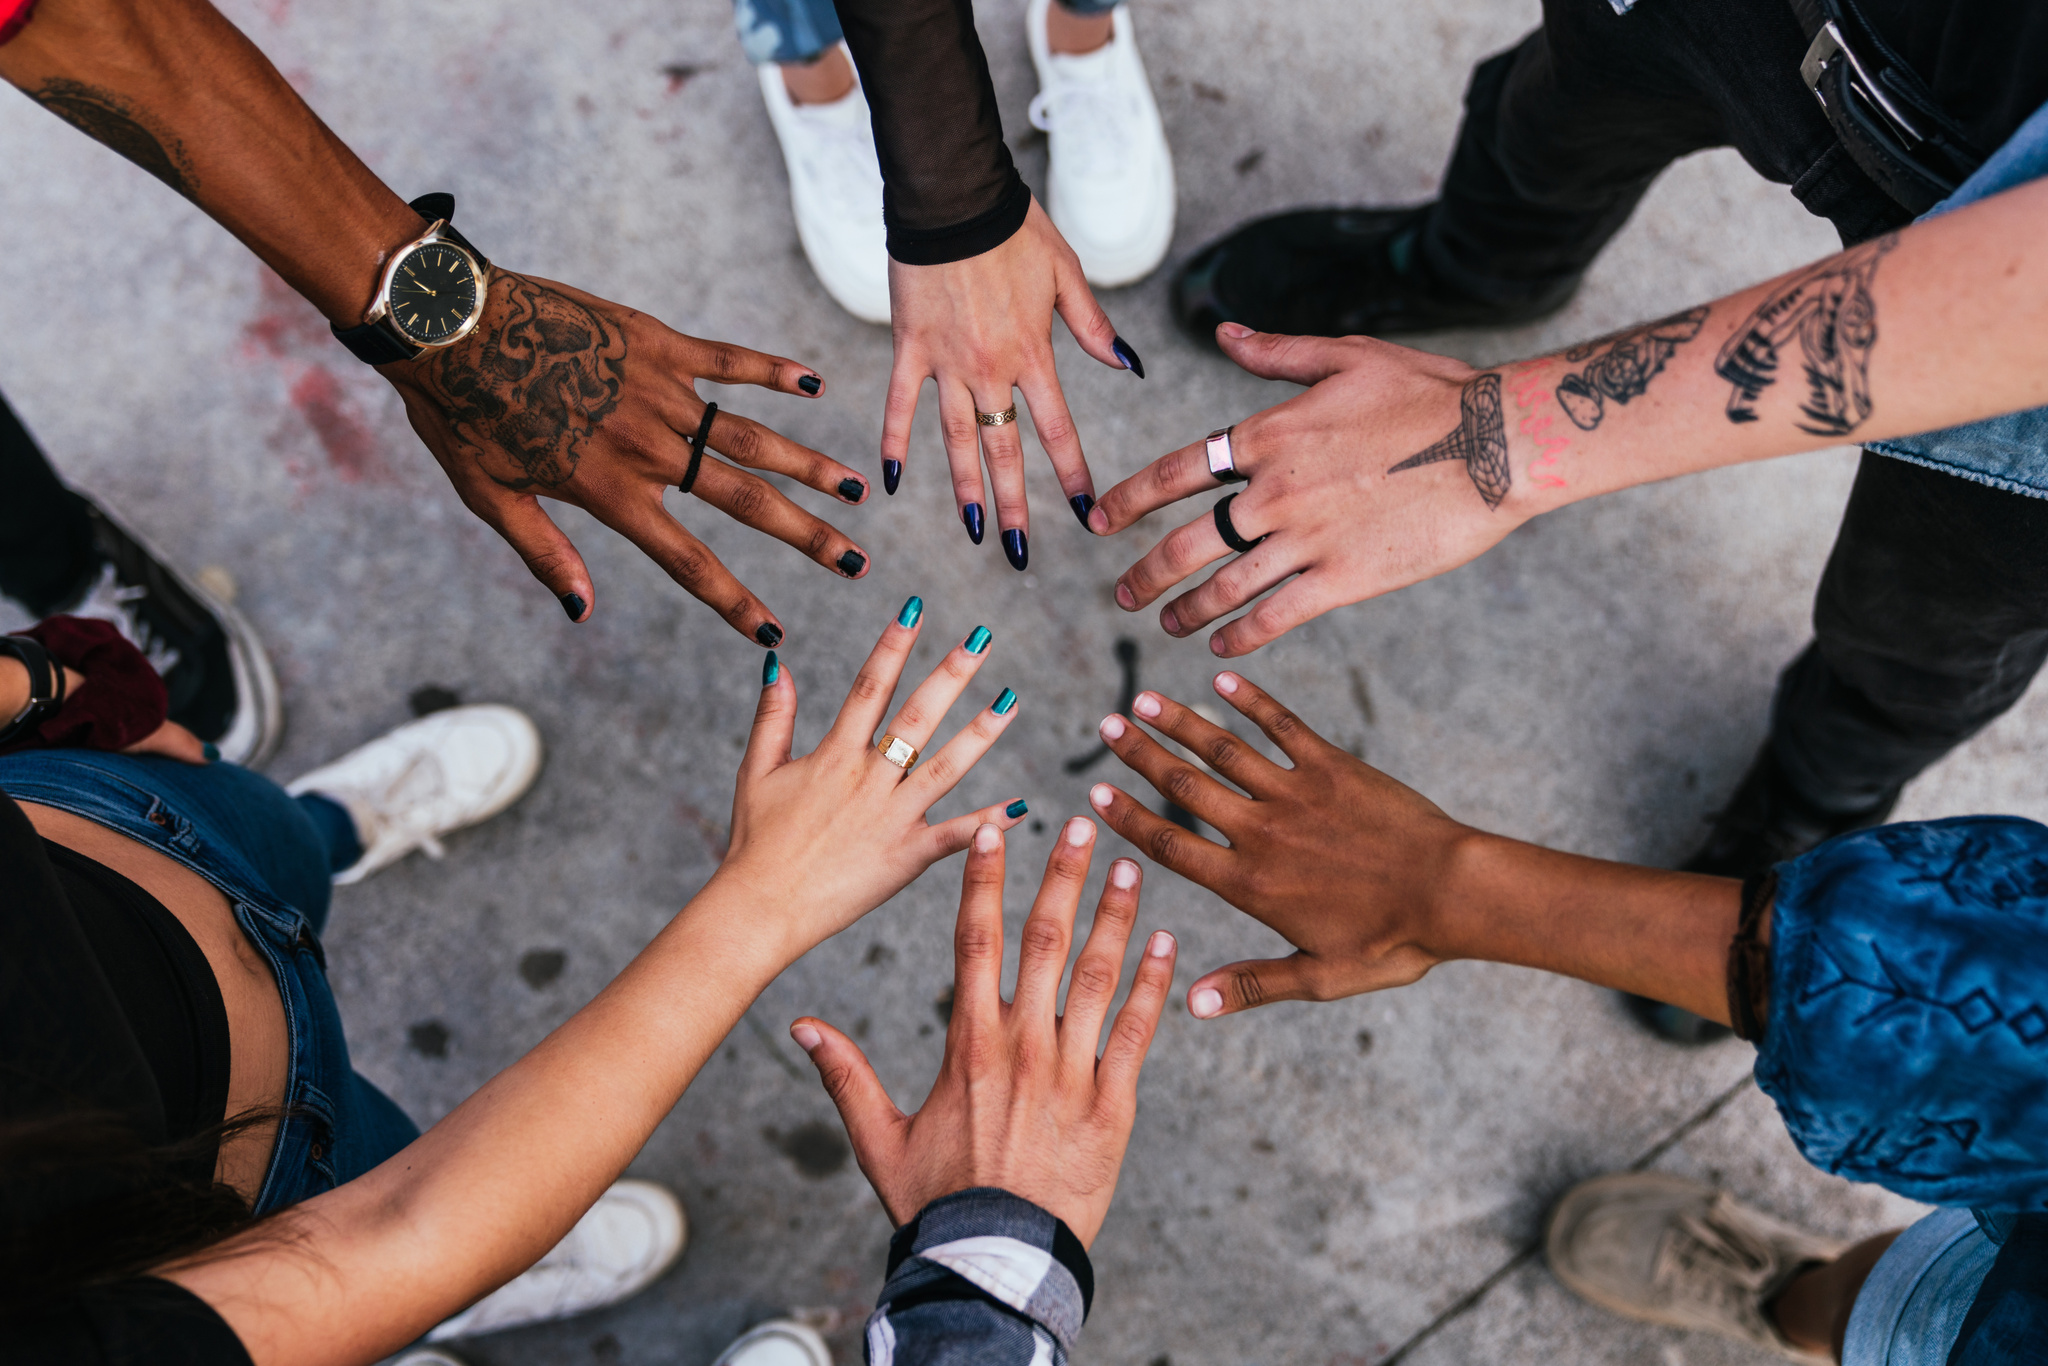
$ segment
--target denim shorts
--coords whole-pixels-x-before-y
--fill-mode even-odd
[[[155,756],[129,756],[82,750],[45,750],[0,756],[0,788],[16,800],[65,810],[143,843],[206,878],[227,898],[242,929],[274,973],[286,1016],[289,1048],[284,1117],[253,1211],[260,1215],[303,1201],[367,1172],[416,1138],[420,1130],[393,1101],[354,1071],[325,968],[319,933],[325,925],[333,871],[358,857],[353,827],[338,806],[319,797],[294,798],[263,776],[230,764],[191,765]]]

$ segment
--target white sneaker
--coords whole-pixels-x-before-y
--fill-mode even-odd
[[[537,728],[524,714],[508,706],[489,704],[452,707],[412,721],[293,781],[286,790],[294,796],[311,791],[334,800],[350,813],[364,852],[356,863],[333,877],[337,885],[351,884],[420,848],[437,860],[445,854],[438,837],[479,823],[511,806],[533,783],[541,763],[542,747]]]
[[[868,107],[857,77],[853,91],[829,104],[795,104],[790,97],[778,64],[757,67],[763,98],[784,155],[799,238],[815,275],[838,304],[861,321],[886,325],[890,320],[886,233],[883,217],[883,186]]]
[[[614,1304],[633,1296],[661,1276],[679,1257],[687,1240],[687,1220],[678,1199],[664,1187],[649,1182],[627,1179],[614,1182],[562,1241],[530,1269],[427,1333],[425,1341],[437,1342],[567,1317]]]
[[[712,1366],[833,1366],[829,1348],[818,1332],[802,1323],[785,1319],[766,1322],[752,1329],[730,1344],[714,1362]]]
[[[1051,54],[1045,32],[1050,0],[1030,0],[1026,18],[1028,42],[1041,89],[1028,106],[1031,123],[1049,135],[1048,214],[1078,256],[1090,284],[1108,288],[1135,282],[1159,266],[1169,248],[1174,225],[1176,189],[1170,149],[1136,44],[1127,4],[1112,10],[1113,36],[1104,47],[1083,55]]]

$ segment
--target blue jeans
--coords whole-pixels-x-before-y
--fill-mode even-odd
[[[1999,1252],[1968,1210],[1941,1208],[1909,1227],[1891,1244],[1870,1273],[1853,1306],[1844,1342],[1842,1366],[1944,1366],[1977,1293]]]
[[[734,0],[736,22],[741,43],[749,60],[756,64],[810,62],[841,41],[843,35],[832,0]],[[1120,0],[1059,0],[1063,7],[1076,14],[1101,14],[1113,9]]]
[[[325,973],[319,934],[327,922],[333,873],[355,862],[361,851],[352,821],[340,806],[314,794],[295,798],[267,778],[231,764],[190,765],[169,759],[78,750],[44,750],[0,756],[0,788],[19,801],[57,808],[93,821],[171,857],[208,880],[229,900],[241,928],[272,968],[285,1010],[289,1047],[284,1119],[254,1208],[257,1215],[292,1205],[363,1174],[418,1137],[419,1130],[398,1106],[351,1067],[342,1025]]]

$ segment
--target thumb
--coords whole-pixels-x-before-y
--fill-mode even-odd
[[[1268,379],[1284,380],[1310,386],[1343,369],[1353,350],[1346,339],[1261,333],[1237,323],[1225,322],[1216,327],[1216,338],[1225,355],[1251,374]]]
[[[520,556],[532,574],[555,595],[572,621],[581,622],[589,615],[595,592],[585,564],[569,538],[553,522],[533,495],[514,495],[493,502],[484,516]]]
[[[763,685],[754,721],[738,776],[738,783],[744,784],[766,775],[789,761],[792,749],[797,700],[793,679],[775,651],[769,651],[763,661]]]
[[[885,1091],[860,1048],[836,1029],[813,1017],[802,1017],[791,1026],[792,1039],[808,1054],[819,1072],[821,1081],[838,1110],[859,1163],[875,1179],[893,1166],[887,1159],[897,1145],[901,1128],[907,1121]]]
[[[1309,982],[1310,963],[1299,951],[1287,958],[1238,962],[1210,972],[1191,985],[1187,998],[1189,1013],[1200,1020],[1245,1011],[1271,1002],[1320,998]]]

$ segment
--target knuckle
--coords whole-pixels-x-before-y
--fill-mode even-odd
[[[712,571],[712,567],[716,562],[708,552],[699,546],[693,545],[670,548],[664,556],[664,568],[678,581],[687,585],[693,585],[702,582]]]
[[[920,768],[920,772],[928,783],[936,784],[942,787],[950,785],[957,775],[954,761],[948,756],[942,754],[925,761]]]
[[[1140,1050],[1148,1045],[1151,1035],[1151,1029],[1146,1021],[1127,1012],[1119,1016],[1111,1031],[1113,1040],[1127,1049]]]
[[[971,416],[964,419],[954,416],[946,416],[941,422],[943,438],[949,447],[961,447],[970,445],[978,439],[978,425]]]
[[[1043,416],[1033,414],[1033,424],[1041,444],[1051,447],[1071,444],[1076,438],[1077,432],[1070,415],[1060,410]]]
[[[1243,745],[1233,737],[1225,735],[1211,739],[1203,748],[1202,756],[1212,769],[1223,771],[1237,764],[1243,758]]]
[[[1240,969],[1232,975],[1231,986],[1233,994],[1242,1007],[1255,1007],[1264,1003],[1267,994],[1264,986],[1256,972],[1248,969]]]
[[[1206,781],[1195,770],[1186,766],[1177,766],[1164,776],[1159,785],[1162,794],[1184,809],[1192,809],[1192,803],[1201,796]]]
[[[1163,823],[1161,828],[1154,831],[1146,838],[1145,845],[1146,851],[1153,860],[1169,868],[1178,866],[1182,862],[1186,849],[1187,836],[1180,828],[1169,823]]]
[[[1086,956],[1077,962],[1071,974],[1070,999],[1075,991],[1097,996],[1105,996],[1113,993],[1117,985],[1119,975],[1116,968],[1101,959],[1090,956]]]
[[[973,963],[984,962],[1000,956],[1002,949],[1001,938],[976,922],[960,926],[956,932],[954,944],[956,955],[961,961]]]
[[[887,690],[883,680],[871,672],[864,670],[856,676],[850,689],[851,697],[862,702],[874,702],[885,696]]]
[[[745,366],[746,352],[727,343],[714,342],[709,344],[709,350],[706,359],[707,373],[720,379],[728,379],[739,374]]]
[[[814,559],[824,559],[835,542],[835,533],[827,526],[819,522],[806,536],[803,548],[808,556]]]
[[[728,500],[728,514],[739,520],[752,523],[763,515],[772,501],[773,492],[766,483],[749,476],[737,483]]]
[[[722,437],[721,451],[729,457],[743,464],[754,465],[759,463],[764,453],[764,441],[760,430],[750,424],[744,425],[735,424],[731,434]]]
[[[1059,926],[1051,921],[1033,918],[1025,923],[1020,938],[1021,951],[1033,957],[1050,957],[1063,954],[1066,942],[1065,934]]]

